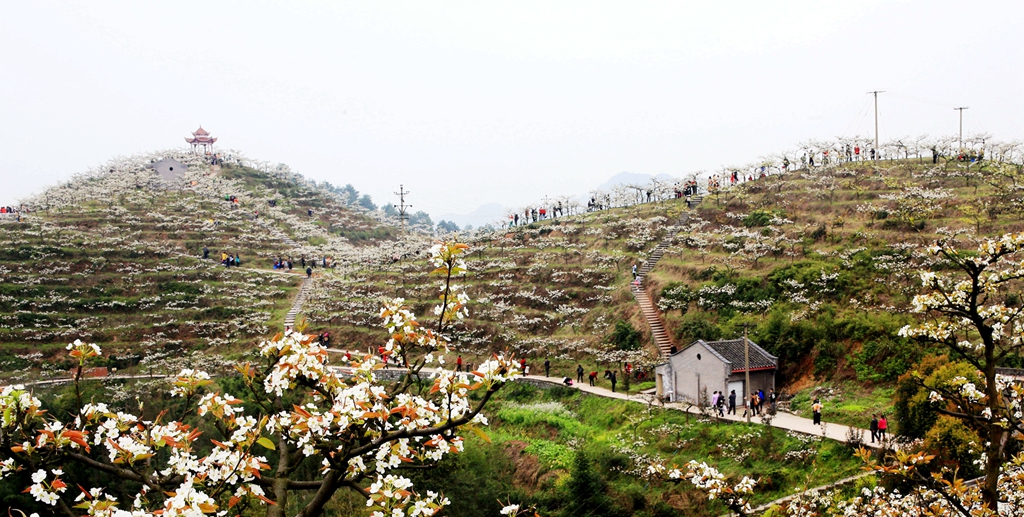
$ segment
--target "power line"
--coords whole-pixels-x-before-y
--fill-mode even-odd
[[[402,232],[404,233],[407,218],[408,220],[407,209],[412,207],[412,205],[407,205],[406,206],[404,196],[411,193],[408,191],[404,191],[404,186],[400,184],[400,191],[394,194],[400,196],[400,203],[397,205],[391,205],[399,210],[399,216]]]

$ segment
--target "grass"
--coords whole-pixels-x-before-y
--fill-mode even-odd
[[[493,443],[488,445],[472,438],[466,448],[483,447],[493,455],[515,450],[513,468],[529,469],[537,483],[530,486],[505,485],[506,493],[520,493],[527,503],[538,503],[542,514],[558,514],[559,495],[572,475],[573,457],[582,450],[595,460],[595,467],[608,486],[608,492],[623,512],[647,512],[666,504],[674,511],[692,515],[720,515],[726,510],[716,502],[709,502],[687,483],[676,484],[645,477],[646,467],[652,461],[659,460],[669,465],[683,465],[690,460],[706,461],[718,468],[732,481],[750,475],[761,480],[753,503],[762,503],[791,493],[793,487],[826,484],[858,472],[861,464],[844,445],[814,437],[793,437],[781,430],[758,425],[701,423],[693,416],[681,412],[582,394],[576,390],[553,389],[543,390],[523,385],[512,385],[503,390],[486,410],[491,422],[488,432]]]
[[[822,421],[831,422],[867,429],[872,415],[888,414],[892,420],[895,388],[889,387],[867,387],[851,382],[839,382],[837,383],[827,383],[797,392],[791,402],[791,408],[796,414],[807,417],[811,414],[810,408],[815,397],[819,398],[823,403]]]

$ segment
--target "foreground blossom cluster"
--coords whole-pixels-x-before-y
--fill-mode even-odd
[[[0,476],[26,479],[28,493],[37,501],[63,513],[126,517],[161,515],[165,517],[240,514],[264,506],[268,515],[285,515],[289,494],[300,489],[313,495],[304,499],[301,515],[318,515],[337,490],[344,488],[362,493],[373,516],[432,516],[449,501],[438,493],[416,494],[411,482],[395,469],[408,464],[431,464],[464,447],[458,430],[487,424],[479,411],[498,387],[520,375],[515,359],[498,355],[472,372],[422,371],[431,354],[447,347],[444,329],[466,309],[462,293],[442,288],[441,320],[433,329],[425,330],[399,300],[387,303],[380,313],[391,336],[382,354],[355,358],[343,367],[329,365],[327,350],[312,337],[291,331],[259,344],[257,361],[236,367],[248,390],[245,400],[219,390],[209,374],[195,369],[183,369],[172,381],[170,396],[183,401],[181,415],[165,411],[151,417],[114,409],[104,402],[84,402],[70,418],[44,411],[42,402],[18,385],[0,390]],[[465,247],[448,242],[435,250],[435,272],[444,276],[443,284],[464,271],[458,256]],[[67,480],[62,468],[71,462],[122,480],[122,486],[92,487],[83,479]],[[405,380],[385,384],[377,376],[388,356],[411,366]],[[98,346],[77,341],[67,347],[81,365],[102,353]],[[429,384],[426,390],[409,389],[417,376]],[[475,402],[468,399],[471,391],[486,392]]]

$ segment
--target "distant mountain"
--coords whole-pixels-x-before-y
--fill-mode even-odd
[[[633,173],[624,171],[613,176],[604,183],[595,188],[606,191],[617,185],[624,184],[639,184],[641,185],[649,183],[653,179],[657,179],[663,181],[673,181],[677,179],[666,174],[660,174],[656,176],[647,174]]]
[[[461,228],[465,228],[467,224],[477,228],[487,224],[491,224],[501,221],[503,223],[509,209],[499,203],[488,203],[480,206],[472,212],[468,214],[459,214],[449,213],[441,215],[438,221],[443,220],[454,222]]]

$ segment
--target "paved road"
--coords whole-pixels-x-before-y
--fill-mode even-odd
[[[823,435],[827,438],[846,443],[850,427],[834,423],[826,423],[822,426],[814,425],[812,420],[800,417],[791,413],[779,411],[772,422],[772,426],[805,434],[819,436]],[[646,404],[651,402],[651,396],[638,394],[627,395],[621,391],[622,383],[618,384],[620,390],[614,393],[608,388],[601,386],[591,386],[585,382],[581,384],[574,383],[574,386],[584,392],[603,397],[634,401]],[[664,407],[696,414],[698,409],[679,403],[665,403]],[[562,377],[547,377],[536,375],[528,375],[528,379],[556,384],[561,384]],[[869,430],[859,429],[863,434],[866,446],[872,448],[878,448],[882,445],[878,443],[871,444]],[[727,415],[721,420],[737,422],[746,422],[741,413],[737,415]],[[751,423],[761,424],[761,417],[751,417]]]

